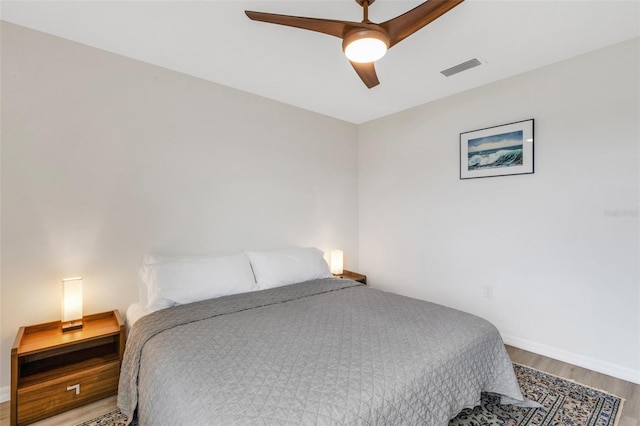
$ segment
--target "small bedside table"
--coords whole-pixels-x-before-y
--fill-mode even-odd
[[[362,283],[366,285],[366,276],[358,273],[346,270],[343,270],[343,274],[338,274],[334,276],[341,278],[348,279]]]
[[[11,351],[11,391],[10,416],[11,426],[28,424],[82,405],[117,393],[120,368],[125,346],[125,330],[124,323],[118,310],[83,317],[83,329],[62,333],[60,321],[24,327],[20,327]]]

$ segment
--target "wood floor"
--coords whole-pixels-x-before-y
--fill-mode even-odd
[[[521,364],[584,384],[618,396],[625,400],[620,421],[618,426],[640,426],[640,385],[638,385],[555,360],[508,346],[507,349],[512,361]],[[102,400],[39,422],[33,426],[73,426],[114,410],[116,406],[116,396]],[[0,425],[9,425],[9,402],[0,404]]]

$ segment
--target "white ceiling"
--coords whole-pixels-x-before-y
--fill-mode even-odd
[[[322,34],[249,20],[242,11],[252,10],[301,16],[360,21],[362,9],[354,0],[224,1],[3,1],[0,7],[0,19],[7,21],[306,109],[355,123],[361,123],[603,47],[640,36],[640,0],[575,0],[569,1],[525,0],[468,0],[391,49],[376,65],[381,85],[367,90],[342,53],[340,39]],[[419,1],[378,0],[370,8],[369,18],[375,22],[385,21],[418,5]],[[483,65],[447,78],[439,71],[475,57],[481,59]]]

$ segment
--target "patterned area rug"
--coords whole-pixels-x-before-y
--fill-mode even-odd
[[[615,426],[622,408],[623,399],[613,395],[515,363],[514,368],[523,393],[528,398],[541,404],[543,408],[527,408],[499,405],[499,396],[483,393],[481,406],[464,410],[455,418],[449,422],[449,426],[541,426],[545,425],[562,426]],[[126,416],[116,410],[78,426],[123,426],[126,422]],[[137,426],[137,421],[133,420],[132,425]]]
[[[521,365],[513,364],[523,395],[528,398],[541,404],[542,408],[525,408],[499,404],[499,396],[483,393],[481,406],[463,410],[457,417],[450,421],[449,426],[490,426],[494,425],[517,426],[540,426],[544,425],[563,426],[615,426],[622,410],[623,399],[605,392]]]

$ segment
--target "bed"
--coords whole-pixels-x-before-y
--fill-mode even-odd
[[[499,332],[492,324],[478,317],[435,304],[377,290],[353,281],[329,277],[180,304],[137,316],[130,330],[119,386],[118,408],[131,419],[136,410],[140,425],[301,425],[312,424],[445,425],[464,408],[478,405],[482,391],[501,394],[505,404],[524,401]]]

